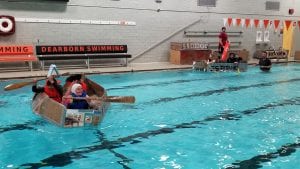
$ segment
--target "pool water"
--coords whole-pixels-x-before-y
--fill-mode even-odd
[[[95,127],[66,129],[54,125],[33,114],[30,107],[33,94],[30,86],[12,91],[3,91],[4,86],[24,80],[0,81],[1,94],[0,103],[0,168],[46,168],[87,169],[95,168],[108,169],[215,169],[222,168],[229,169],[233,168],[250,169],[260,168],[273,169],[286,169],[299,168],[298,159],[300,159],[300,64],[283,64],[281,65],[274,65],[270,73],[263,73],[256,67],[249,67],[248,72],[203,72],[188,70],[145,72],[118,74],[91,75],[87,77],[100,84],[107,89],[108,95],[123,96],[132,95],[136,97],[136,104],[126,104],[112,103],[102,123]]]

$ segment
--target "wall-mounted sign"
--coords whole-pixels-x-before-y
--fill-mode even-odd
[[[0,55],[22,55],[33,54],[33,46],[17,45],[13,46],[0,46]]]
[[[204,49],[208,49],[208,43],[198,42],[185,42],[187,43],[182,43],[182,48],[183,50],[188,49],[199,49],[203,50]]]
[[[209,46],[209,44],[204,42],[185,42],[179,43],[175,42],[171,42],[171,49],[176,50],[207,50]]]
[[[115,20],[86,20],[68,19],[61,19],[49,18],[51,19],[43,18],[16,18],[14,19],[18,22],[36,23],[48,23],[65,24],[83,24],[100,25],[113,25],[130,26],[135,26],[136,24],[137,23],[133,21]]]
[[[287,58],[288,54],[288,51],[284,50],[266,50],[267,56],[267,57],[271,59],[275,58],[273,59]]]
[[[270,36],[270,35],[269,31],[264,31],[264,42],[270,42],[269,38]]]
[[[11,45],[9,46],[0,46],[0,61],[9,62],[22,62],[27,61],[31,62],[33,61],[37,61],[37,59],[35,55],[33,53],[33,46],[27,45],[14,45],[16,46]],[[32,71],[32,66],[30,63],[30,68]]]
[[[9,35],[14,33],[15,31],[15,20],[13,16],[1,15],[0,16],[0,35]]]
[[[62,46],[36,46],[36,54],[39,55],[46,55],[65,54],[87,54],[106,53],[126,53],[127,51],[127,45],[64,45]]]
[[[257,31],[256,34],[256,42],[258,43],[263,41],[263,32],[261,31]]]

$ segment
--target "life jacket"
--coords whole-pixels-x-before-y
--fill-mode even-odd
[[[67,107],[70,109],[88,109],[89,107],[89,105],[87,101],[85,100],[79,100],[73,99],[73,102],[68,105]],[[73,98],[74,97],[83,97],[83,98],[87,96],[86,92],[83,92],[82,95],[79,96],[73,93],[71,94]]]
[[[47,85],[47,81],[46,80],[46,85],[44,87],[44,91],[49,97],[50,98],[60,103],[62,102],[62,97],[57,89],[56,89],[52,86]],[[57,83],[59,83],[58,80]]]

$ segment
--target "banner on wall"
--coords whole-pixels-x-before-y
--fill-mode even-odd
[[[33,46],[27,45],[11,45],[9,46],[0,46],[0,55],[24,55],[33,54]]]
[[[32,45],[9,45],[1,46],[0,44],[0,51],[1,61],[9,62],[20,61],[37,61],[37,57],[34,54],[34,50]]]
[[[63,54],[88,54],[107,53],[126,53],[127,51],[127,45],[64,45],[62,46],[36,46],[36,54],[39,55],[44,55]]]

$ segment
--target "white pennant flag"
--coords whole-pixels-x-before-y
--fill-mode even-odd
[[[235,28],[236,24],[236,18],[232,18],[232,26],[234,26]]]
[[[263,28],[264,26],[263,20],[260,19],[259,22],[259,28]]]
[[[250,19],[250,27],[253,28],[254,26],[254,19]]]
[[[228,18],[223,18],[223,23],[225,28],[226,27],[227,19]]]

